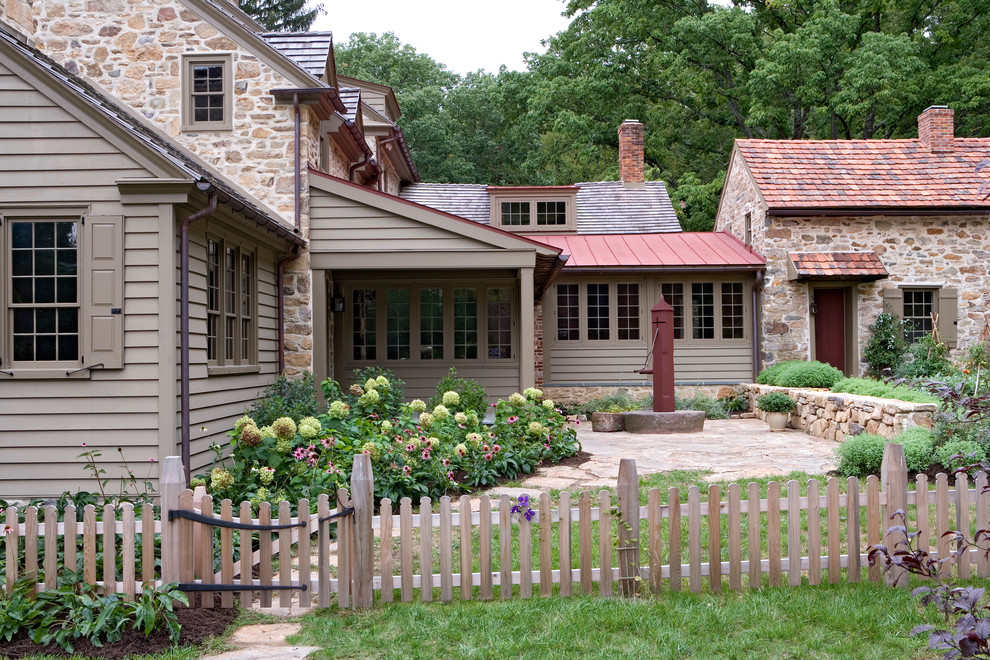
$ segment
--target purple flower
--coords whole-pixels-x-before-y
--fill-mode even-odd
[[[507,419],[507,423],[510,424],[514,423],[514,422],[518,421],[519,417],[517,416],[511,416]]]
[[[524,514],[524,518],[525,517],[527,521],[531,521],[534,518],[536,514],[534,510],[532,508],[528,508]]]

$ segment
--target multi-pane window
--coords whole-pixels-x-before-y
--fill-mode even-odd
[[[376,289],[354,289],[352,293],[352,331],[353,359],[358,360],[377,360],[376,344],[377,326]]]
[[[253,255],[234,245],[220,239],[207,238],[207,307],[206,311],[207,329],[207,361],[216,366],[252,365],[256,363],[256,348],[257,344],[255,302],[256,298],[254,264]]]
[[[610,336],[609,309],[609,284],[587,284],[587,308],[588,340],[608,340]]]
[[[713,339],[715,335],[714,283],[692,283],[692,293],[691,305],[692,317],[692,339]]]
[[[443,290],[439,288],[420,289],[420,351],[422,359],[444,359],[444,340],[443,327],[444,323],[443,304]]]
[[[634,283],[621,283],[616,285],[617,291],[617,339],[622,340],[638,340],[640,336],[640,316],[639,285]]]
[[[684,339],[684,318],[685,314],[684,303],[684,285],[681,283],[661,283],[661,292],[666,302],[672,306],[673,310],[673,339]]]
[[[228,130],[232,128],[233,103],[233,91],[232,60],[230,56],[220,55],[216,56],[188,55],[183,57],[182,68],[183,107],[182,114],[183,130]]]
[[[455,288],[453,292],[454,307],[453,311],[454,325],[454,359],[477,359],[478,355],[478,294],[476,288]]]
[[[935,291],[931,289],[903,289],[903,317],[906,324],[906,338],[912,343],[932,332],[933,315],[936,311],[935,306]]]
[[[410,289],[387,289],[386,294],[386,354],[388,360],[408,360],[410,356]]]
[[[510,359],[512,355],[512,290],[508,288],[489,288],[487,298],[487,346],[489,359]]]
[[[530,224],[530,202],[502,202],[501,206],[502,212],[502,224],[510,226],[521,226]]]
[[[559,284],[557,288],[557,339],[565,341],[575,341],[580,339],[580,307],[579,284]]]
[[[723,339],[739,339],[744,338],[744,319],[743,286],[741,282],[721,283],[721,326]]]
[[[537,203],[537,226],[550,226],[567,225],[566,203],[562,201],[541,201]]]
[[[79,330],[80,304],[78,268],[79,260],[79,225],[76,221],[39,220],[35,221],[15,221],[11,223],[11,287],[9,291],[12,318],[13,358],[15,362],[76,362],[80,354]]]

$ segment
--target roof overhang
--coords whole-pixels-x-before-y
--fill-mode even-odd
[[[808,252],[790,253],[787,265],[788,279],[792,281],[851,281],[870,282],[888,278],[889,274],[879,256],[873,251],[865,252]]]
[[[851,207],[768,207],[768,215],[779,217],[842,216],[924,216],[936,215],[941,216],[947,215],[982,216],[990,215],[990,205],[982,206],[947,206],[913,207],[899,206],[891,207],[887,206]]]

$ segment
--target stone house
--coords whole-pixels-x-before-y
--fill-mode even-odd
[[[933,320],[942,338],[957,356],[987,331],[990,296],[987,280],[990,252],[990,202],[982,188],[988,178],[978,165],[990,156],[990,139],[955,137],[952,109],[933,105],[918,117],[919,138],[900,140],[833,140],[817,141],[737,140],[733,149],[714,229],[732,234],[766,258],[766,277],[757,291],[760,335],[758,339],[761,367],[783,360],[815,359],[832,364],[852,376],[863,370],[861,347],[869,337],[868,327],[885,308],[910,322],[913,339],[932,331]]]
[[[570,186],[504,187],[469,184],[405,184],[399,194],[405,199],[456,214],[484,226],[496,227],[559,250],[566,259],[555,279],[535,301],[535,381],[558,401],[582,400],[623,386],[635,393],[652,393],[651,377],[642,374],[654,342],[649,311],[662,295],[675,309],[674,355],[677,386],[716,386],[751,381],[755,374],[753,290],[765,266],[764,258],[727,232],[682,233],[663,182],[645,182],[643,124],[629,119],[619,127],[620,181],[582,182]]]

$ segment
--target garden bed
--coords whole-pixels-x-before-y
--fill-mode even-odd
[[[755,401],[760,395],[773,391],[786,392],[797,404],[796,410],[791,414],[788,426],[813,436],[841,442],[847,437],[865,433],[877,434],[888,439],[909,428],[918,426],[929,429],[932,425],[932,416],[938,406],[933,403],[914,403],[897,400],[812,389],[789,388],[755,384],[749,384],[750,401]],[[753,412],[765,419],[765,413],[754,408]]]

